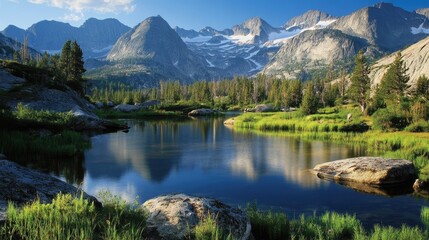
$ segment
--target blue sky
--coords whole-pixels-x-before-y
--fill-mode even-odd
[[[172,27],[179,26],[188,29],[192,28],[198,30],[206,26],[211,26],[218,29],[228,28],[254,16],[259,16],[274,26],[280,26],[293,17],[301,14],[310,9],[317,9],[338,16],[346,15],[361,8],[380,2],[380,0],[253,0],[108,0],[0,0],[0,9],[2,14],[0,18],[0,30],[4,29],[7,25],[12,24],[25,29],[37,22],[46,19],[67,22],[74,26],[80,26],[85,19],[92,17],[100,19],[109,18],[116,18],[128,26],[133,27],[149,16],[160,15],[169,22]],[[420,8],[429,8],[429,0],[393,0],[386,1],[410,11]]]

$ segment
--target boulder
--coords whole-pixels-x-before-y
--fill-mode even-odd
[[[411,162],[407,160],[392,159],[388,159],[377,157],[356,157],[358,158],[353,158],[329,162],[317,165],[313,169],[319,178],[329,179],[337,181],[354,182],[376,185],[398,184],[414,180],[416,178],[417,174],[416,170]]]
[[[197,109],[193,110],[187,114],[190,116],[205,116],[213,114],[215,112],[211,109],[203,108],[201,109]]]
[[[25,79],[14,76],[8,72],[1,69],[0,70],[0,90],[4,91],[8,91],[15,87],[19,86],[26,82],[26,80]]]
[[[274,108],[270,105],[265,104],[262,104],[255,106],[255,112],[273,112],[274,110]]]
[[[143,205],[144,210],[149,214],[147,221],[145,230],[147,234],[147,239],[188,239],[196,225],[203,219],[210,215],[215,217],[218,225],[222,229],[228,232],[227,233],[231,232],[235,239],[248,239],[251,234],[251,228],[249,220],[245,212],[237,208],[230,207],[217,200],[207,198],[193,197],[182,194],[167,195],[148,200]]]
[[[114,103],[111,101],[109,101],[106,103],[107,107],[114,107]]]
[[[428,193],[429,189],[429,185],[428,181],[417,179],[416,179],[413,185],[413,189],[417,192],[423,191],[427,191]]]
[[[98,101],[94,103],[95,107],[99,109],[103,108],[104,106],[105,105],[101,102]]]
[[[234,126],[235,120],[234,118],[230,118],[224,121],[224,125],[230,126]]]
[[[352,113],[348,113],[347,116],[347,121],[351,121],[352,119]]]
[[[147,108],[156,106],[161,104],[162,103],[158,100],[148,100],[141,104],[141,108]]]
[[[121,112],[132,112],[137,111],[141,108],[139,106],[126,104],[120,104],[116,106],[112,109],[114,109]]]
[[[0,222],[5,220],[6,216],[7,206],[9,201],[13,202],[19,206],[33,201],[37,199],[44,203],[50,203],[58,193],[68,193],[79,196],[82,192],[84,198],[94,202],[98,205],[101,206],[97,199],[81,191],[75,187],[47,174],[39,172],[38,171],[23,167],[17,164],[7,160],[0,160]]]
[[[6,160],[7,159],[6,155],[5,155],[1,153],[0,154],[0,160]]]

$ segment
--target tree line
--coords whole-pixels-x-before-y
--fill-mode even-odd
[[[86,70],[84,69],[83,51],[77,42],[69,40],[65,42],[62,48],[61,53],[52,55],[45,52],[41,55],[38,52],[35,58],[28,52],[28,41],[26,36],[24,42],[20,51],[15,51],[13,55],[13,60],[22,64],[46,70],[52,74],[55,82],[68,85],[78,90],[83,94],[83,84],[84,80],[83,75]]]

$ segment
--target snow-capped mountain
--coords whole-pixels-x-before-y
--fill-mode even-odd
[[[207,67],[220,70],[225,78],[236,75],[252,75],[261,71],[283,44],[289,39],[299,34],[308,30],[321,29],[325,28],[337,19],[327,14],[317,11],[309,11],[303,15],[294,19],[301,22],[300,26],[290,21],[282,27],[274,27],[270,25],[264,20],[258,17],[253,18],[231,28],[220,31],[207,27],[199,31],[191,30],[186,30],[178,27],[174,28],[179,35],[192,51],[203,57]]]

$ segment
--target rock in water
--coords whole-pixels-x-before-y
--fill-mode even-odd
[[[353,158],[329,162],[317,165],[313,169],[317,174],[318,177],[322,178],[331,179],[337,181],[346,181],[363,183],[377,185],[396,184],[414,180],[417,175],[417,173],[412,163],[408,160],[388,159],[377,157],[359,157],[357,158]]]
[[[194,227],[203,219],[210,215],[216,218],[219,227],[228,233],[230,230],[235,239],[249,239],[251,227],[247,215],[241,210],[237,208],[233,208],[216,200],[207,198],[193,197],[182,194],[167,195],[148,200],[142,206],[149,214],[145,231],[147,231],[147,239],[167,239],[171,240],[178,239],[187,239],[189,236],[189,231],[193,231]]]
[[[47,174],[42,173],[28,168],[23,167],[17,164],[7,160],[0,160],[0,222],[5,220],[8,202],[10,201],[18,205],[22,205],[38,199],[44,203],[49,203],[55,198],[58,193],[71,193],[69,194],[80,196],[81,191],[75,187]],[[83,197],[95,202],[100,205],[98,201],[93,197],[83,192]]]
[[[214,113],[212,109],[204,108],[200,109],[197,109],[193,110],[187,114],[190,116],[205,116],[210,115]]]

